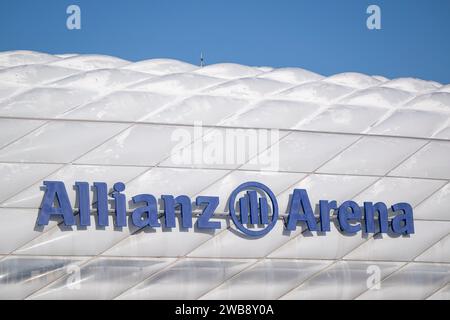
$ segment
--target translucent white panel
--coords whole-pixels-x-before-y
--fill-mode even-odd
[[[320,81],[303,84],[298,86],[279,93],[278,96],[302,101],[306,101],[318,103],[323,104],[329,104],[350,93],[355,90],[348,87]]]
[[[102,166],[72,165],[67,165],[56,172],[45,178],[45,180],[52,181],[63,181],[66,185],[67,192],[72,205],[75,205],[76,193],[72,187],[76,181],[85,181],[91,183],[100,181],[102,182],[106,182],[111,189],[113,183],[118,182],[127,182],[148,169],[139,167],[128,167],[112,166],[114,167]],[[40,206],[44,193],[44,192],[41,188],[43,185],[41,180],[28,188],[7,200],[3,205],[11,207],[28,207],[37,208]]]
[[[228,204],[226,200],[234,189],[244,182],[255,181],[262,183],[268,186],[272,191],[276,195],[287,189],[293,184],[305,177],[305,174],[299,173],[266,172],[251,171],[233,171],[233,172],[225,176],[203,191],[202,194],[219,196],[221,200],[224,199],[219,205],[216,212],[226,212],[228,209]],[[279,201],[279,207],[281,207],[281,203]]]
[[[85,103],[92,99],[97,94],[91,91],[76,89],[52,88],[35,88],[0,104],[0,115],[12,117],[39,118],[54,118],[73,108]]]
[[[196,69],[195,73],[203,75],[213,76],[228,79],[238,78],[249,77],[255,76],[264,72],[256,68],[251,67],[237,64],[229,63],[220,63],[206,66],[202,68]]]
[[[77,56],[77,54],[69,53],[65,53],[63,54],[54,54],[55,57],[61,58],[63,59],[71,57]]]
[[[450,92],[436,92],[419,96],[406,104],[405,106],[412,108],[424,110],[437,110],[448,111],[450,108]]]
[[[391,79],[350,72],[325,77],[299,68],[250,67],[234,64],[219,64],[200,67],[170,59],[154,59],[135,63],[108,56],[67,54],[55,56],[25,51],[0,53],[0,119],[0,144],[0,298],[73,299],[156,298],[201,299],[292,299],[415,298],[448,299],[450,274],[450,141],[450,87],[435,82],[409,78]],[[115,182],[125,182],[127,200],[138,194],[152,194],[158,198],[164,194],[196,196],[220,196],[220,203],[213,220],[221,222],[221,229],[199,230],[195,225],[200,208],[194,206],[193,229],[181,228],[179,215],[175,228],[156,227],[139,229],[128,219],[129,228],[114,227],[113,201],[110,197],[110,226],[104,229],[96,225],[96,211],[92,210],[91,227],[65,227],[59,218],[52,218],[48,226],[37,226],[36,221],[44,193],[43,180],[59,180],[65,183],[72,207],[79,208],[73,184],[77,181],[105,181],[110,191]],[[339,205],[345,200],[383,202],[389,206],[398,202],[409,202],[414,208],[415,233],[407,237],[382,234],[341,234],[334,215],[331,224],[332,232],[310,233],[301,222],[293,232],[286,231],[283,224],[294,188],[306,189],[317,217],[319,200],[336,200]],[[250,238],[239,232],[227,213],[229,195],[238,185],[250,181],[265,183],[277,196],[280,216],[273,230],[261,238]],[[381,268],[381,290],[367,290],[368,269],[372,264]],[[78,266],[81,262],[81,279],[73,278]],[[198,120],[208,127],[195,132]],[[92,189],[90,195],[94,208],[96,199]],[[164,225],[163,215],[157,220]]]
[[[176,60],[170,59],[151,59],[137,62],[126,65],[123,69],[133,70],[136,71],[149,73],[157,75],[163,75],[175,73],[189,72],[199,68],[191,64]]]
[[[415,261],[432,262],[443,262],[450,263],[450,235],[448,235],[428,249],[415,259]]]
[[[298,84],[319,80],[323,78],[323,76],[313,72],[299,68],[291,68],[287,67],[285,68],[281,68],[277,69],[258,75],[258,78],[262,78],[280,81],[289,83]]]
[[[414,223],[415,233],[408,236],[389,235],[385,235],[378,234],[344,257],[345,259],[352,260],[373,260],[406,261],[412,260],[450,232],[450,222],[425,221],[415,220]]]
[[[79,71],[71,69],[45,65],[25,65],[11,68],[5,69],[0,70],[0,82],[4,82],[18,84],[24,84],[33,86],[38,84],[43,83],[54,81],[78,73]]]
[[[375,183],[357,196],[354,200],[361,203],[365,201],[378,202],[384,202],[387,204],[392,204],[402,202],[406,202],[412,205],[413,207],[422,201],[445,184],[445,181],[416,179],[400,178],[395,178],[385,177]]]
[[[54,86],[75,88],[90,89],[95,88],[98,93],[106,91],[116,90],[124,88],[134,83],[150,78],[148,74],[136,72],[135,71],[111,69],[103,69],[97,70],[90,71],[69,77],[54,83],[53,84]]]
[[[0,148],[10,143],[35,129],[45,123],[44,121],[32,120],[8,119],[0,119],[0,128],[2,129],[2,133],[0,136]]]
[[[450,300],[450,284],[428,297],[427,299],[432,300]]]
[[[264,100],[246,112],[230,119],[223,123],[226,125],[241,127],[273,128],[286,129],[294,127],[298,123],[319,109],[318,105],[312,103],[302,102],[296,102],[285,100]]]
[[[208,89],[203,91],[206,93],[216,95],[220,95],[246,97],[258,97],[272,94],[281,90],[286,89],[292,86],[291,84],[281,82],[273,80],[264,79],[258,78],[245,78],[243,79],[233,80]]]
[[[80,158],[77,163],[93,164],[140,165],[152,166],[167,157],[180,146],[180,142],[175,139],[177,131],[183,130],[188,133],[192,132],[192,128],[185,128],[179,129],[176,127],[153,125],[143,125],[134,125],[120,134],[109,140]]]
[[[394,89],[402,90],[416,93],[420,93],[437,90],[441,86],[439,83],[432,81],[427,81],[419,79],[413,78],[399,78],[397,79],[391,80],[387,82],[382,85],[384,87],[388,87]]]
[[[135,121],[142,120],[161,109],[168,103],[173,101],[175,99],[169,96],[135,91],[117,91],[99,100],[76,109],[68,113],[64,118],[75,119],[82,119],[112,121]]]
[[[216,221],[221,223],[221,229],[198,229],[195,224],[197,219],[193,217],[193,228],[189,229],[181,228],[181,220],[178,215],[176,223],[177,227],[172,229],[163,227],[153,228],[147,227],[138,231],[131,236],[125,239],[104,253],[105,256],[121,256],[125,257],[129,256],[142,257],[178,257],[186,255],[203,243],[210,239],[228,226],[230,222],[224,219],[210,219],[210,221]],[[163,216],[159,219],[161,226],[164,226],[164,219]]]
[[[375,134],[392,135],[415,137],[430,137],[447,122],[449,117],[447,114],[432,112],[428,112],[416,110],[407,110],[404,109],[396,111],[386,119],[382,121],[369,130],[369,133]]]
[[[216,260],[210,259],[206,260],[194,259],[185,259],[178,262],[167,270],[159,273],[126,292],[117,298],[122,299],[197,299],[209,291],[255,262],[249,259],[243,260]]]
[[[360,140],[345,150],[316,171],[320,173],[334,173],[384,175],[394,168],[410,155],[428,142],[422,140],[402,139],[379,137],[365,137]]]
[[[85,54],[83,55],[76,55],[51,63],[52,65],[83,70],[89,70],[111,68],[117,68],[122,67],[130,63],[120,58],[102,55],[93,55]]]
[[[235,169],[253,159],[257,154],[262,152],[285,136],[289,132],[264,129],[254,129],[250,128],[246,129],[224,128],[203,128],[198,126],[195,127],[193,137],[186,128],[179,129],[174,137],[175,141],[178,141],[177,146],[186,142],[194,141],[194,143],[190,143],[185,147],[175,150],[168,159],[161,163],[166,166],[209,168]],[[265,167],[276,171],[278,167],[278,153],[273,153],[271,157],[265,158],[260,157],[253,160]]]
[[[258,299],[277,299],[313,274],[325,268],[332,261],[312,261],[286,260],[264,259],[253,266],[227,281],[225,283],[203,296],[202,299],[212,299],[216,300],[233,299]]]
[[[261,71],[265,73],[267,73],[273,71],[274,69],[273,67],[263,66],[257,66],[256,68]]]
[[[292,237],[297,236],[300,232],[300,228],[293,232],[289,232],[284,229],[284,222],[279,218],[272,230],[263,237],[250,239],[246,236],[243,236],[241,232],[237,230],[232,222],[230,224],[230,228],[220,233],[203,244],[189,254],[190,257],[200,257],[204,258],[208,257],[223,258],[261,258],[265,257],[288,241]]]
[[[0,241],[0,254],[8,254],[40,235],[43,232],[36,228],[37,210],[29,209],[12,209],[0,208],[0,233],[4,240]],[[42,230],[46,231],[57,223],[52,221],[52,222]]]
[[[0,65],[8,67],[11,67],[19,65],[38,64],[50,63],[50,62],[59,60],[59,58],[53,55],[48,54],[44,53],[30,51],[24,50],[18,50],[16,51],[8,51],[0,53]]]
[[[138,177],[128,184],[125,193],[131,196],[142,193],[149,193],[158,196],[166,194],[194,196],[208,186],[228,173],[228,171],[220,170],[194,169],[159,168],[153,168]]]
[[[295,237],[290,237],[284,245],[271,253],[268,257],[271,258],[309,259],[339,259],[349,252],[357,247],[362,243],[366,241],[365,236],[360,234],[354,235],[346,235],[338,231],[334,223],[331,223],[331,231],[327,232],[326,234],[322,233],[306,231]],[[298,224],[296,232],[306,230],[304,225]]]
[[[376,75],[372,76],[372,77],[383,82],[386,82],[390,80],[390,79],[387,78],[379,75]]]
[[[379,271],[380,280],[391,274],[403,265],[403,263],[379,262],[366,262],[338,261],[329,268],[321,272],[294,290],[283,296],[282,299],[297,299],[301,300],[312,299],[330,299],[334,300],[345,299],[352,299],[358,296],[363,292],[374,286],[369,277],[373,274],[373,270]]]
[[[218,78],[186,73],[187,74],[173,74],[154,78],[140,83],[131,87],[134,89],[145,91],[158,92],[175,95],[186,94],[191,94],[196,91],[209,87],[224,81],[224,80]]]
[[[197,122],[201,123],[204,125],[211,125],[216,124],[222,120],[245,108],[250,102],[246,100],[227,97],[198,95],[185,99],[180,102],[170,106],[162,111],[145,119],[148,121],[166,123],[174,123],[193,124]]]
[[[24,299],[46,285],[69,273],[85,259],[73,257],[56,257],[52,258],[44,257],[26,257],[10,256],[0,261],[0,299]]]
[[[0,161],[21,161],[59,163],[72,161],[102,142],[126,128],[125,124],[104,123],[70,122],[59,121],[57,122],[51,122],[47,124],[0,150]]]
[[[264,158],[269,157],[273,154],[278,153],[279,157],[279,170],[286,171],[312,172],[324,163],[353,142],[359,137],[348,135],[340,135],[316,133],[292,132],[266,151],[257,156]],[[258,162],[253,164],[249,163],[244,165],[242,169],[260,169],[264,170],[264,167]]]
[[[28,89],[29,89],[29,87],[25,85],[19,85],[12,83],[1,83],[0,88],[0,101],[4,100],[9,97],[20,92],[20,91],[24,91]]]
[[[450,179],[450,142],[444,142],[434,141],[431,142],[418,152],[412,156],[396,169],[391,172],[391,175],[409,176],[414,177],[434,178],[438,179],[442,178],[446,179]]]
[[[414,299],[425,299],[444,286],[450,279],[450,266],[448,265],[411,263],[405,266],[391,276],[382,281],[380,289],[367,291],[358,297],[358,299]]]
[[[350,87],[355,88],[362,89],[374,86],[380,84],[381,81],[377,79],[370,76],[359,73],[351,72],[345,72],[328,77],[323,80],[325,82],[333,83]]]
[[[340,103],[345,104],[361,106],[376,107],[390,108],[401,105],[406,102],[410,99],[414,97],[411,93],[404,91],[389,88],[381,87],[375,87],[362,90],[360,90],[340,100]]]
[[[381,108],[368,108],[360,106],[352,106],[336,105],[324,110],[324,111],[310,119],[297,125],[296,128],[315,131],[338,132],[359,133],[364,131],[374,123],[378,119],[387,112],[387,109]]]
[[[440,189],[432,195],[417,206],[414,214],[416,218],[430,220],[450,220],[450,184],[446,184],[443,188]]]
[[[319,200],[334,200],[339,203],[350,199],[359,193],[364,189],[376,181],[375,177],[361,176],[329,175],[312,174],[303,179],[278,196],[278,201],[280,209],[280,214],[288,212],[288,205],[294,189],[306,189],[313,208],[319,203]]]
[[[62,165],[42,164],[30,164],[8,163],[0,163],[0,202],[5,200],[26,188],[33,184],[38,180],[45,177],[59,168]]]
[[[434,138],[450,140],[450,126],[447,125],[446,127],[441,130],[437,131],[433,136]],[[450,122],[449,123],[450,125]]]
[[[15,254],[40,255],[51,255],[85,256],[98,255],[111,247],[137,230],[133,224],[130,217],[128,217],[127,227],[119,228],[114,226],[114,220],[112,215],[109,216],[109,226],[105,227],[98,227],[95,213],[91,217],[91,226],[85,227],[79,226],[78,216],[76,216],[77,226],[66,226],[62,223],[50,229],[26,244],[22,247],[14,251]]]
[[[76,282],[72,281],[73,274],[69,274],[62,277],[53,283],[29,297],[31,299],[46,299],[59,300],[63,299],[78,300],[112,299],[137,283],[141,281],[165,267],[173,260],[171,259],[154,259],[150,260],[134,259],[106,258],[97,258],[82,266],[78,273],[80,277]]]

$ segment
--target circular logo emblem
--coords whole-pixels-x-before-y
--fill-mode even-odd
[[[229,201],[229,210],[231,218],[238,229],[246,235],[254,237],[260,237],[268,233],[274,226],[278,218],[278,206],[276,198],[272,191],[266,185],[256,182],[247,182],[240,185],[231,193]],[[247,228],[248,225],[263,225],[265,228]],[[272,210],[272,215],[269,217],[269,210],[268,199],[270,199]],[[246,194],[239,198],[236,206],[236,199],[239,194],[246,191]],[[236,212],[236,207],[239,208],[239,216]]]

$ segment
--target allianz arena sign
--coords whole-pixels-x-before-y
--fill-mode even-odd
[[[325,233],[329,231],[332,218],[336,213],[336,220],[342,232],[348,234],[355,234],[359,232],[374,233],[387,233],[397,235],[414,234],[413,208],[409,203],[394,203],[389,207],[383,202],[364,202],[361,206],[353,201],[345,201],[338,205],[335,200],[320,200],[318,204],[318,218],[314,213],[307,191],[303,189],[294,189],[290,200],[288,213],[284,220],[285,230],[294,231],[299,224],[303,223],[309,231],[315,231]],[[221,222],[212,219],[221,199],[216,196],[196,196],[194,203],[187,195],[161,195],[161,199],[164,222],[163,227],[159,220],[158,199],[150,194],[139,194],[131,198],[132,207],[130,223],[139,228],[154,227],[176,228],[177,212],[180,214],[181,228],[189,229],[193,227],[193,209],[202,210],[194,225],[199,229],[221,229]],[[276,197],[268,187],[258,182],[247,182],[238,186],[231,194],[228,200],[228,212],[238,230],[248,237],[261,237],[268,233],[275,225],[279,219],[278,205]],[[37,221],[37,225],[47,225],[52,218],[62,218],[65,225],[91,226],[91,216],[90,185],[86,182],[76,182],[74,188],[77,194],[78,208],[75,213],[72,208],[64,182],[58,181],[43,181],[45,191]],[[127,196],[122,193],[125,189],[125,184],[119,181],[113,185],[113,193],[108,193],[107,183],[96,182],[91,186],[96,198],[97,226],[102,227],[108,226],[108,201],[113,200],[115,226],[119,228],[127,226]],[[78,218],[74,215],[78,212]]]

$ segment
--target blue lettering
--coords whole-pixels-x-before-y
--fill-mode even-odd
[[[395,213],[397,211],[401,211],[404,213],[398,215],[393,218],[392,223],[392,232],[399,234],[414,234],[413,211],[412,206],[407,203],[400,203],[392,205],[392,209]]]
[[[173,228],[176,226],[175,221],[175,207],[181,206],[182,226],[184,228],[192,228],[192,207],[190,198],[186,195],[182,195],[175,198],[170,195],[163,195],[162,198],[164,202],[165,227],[169,228]]]
[[[135,209],[132,213],[132,220],[134,225],[138,227],[143,227],[147,226],[154,227],[160,227],[160,223],[158,221],[158,213],[157,202],[156,198],[152,195],[146,194],[142,194],[132,197],[133,204],[134,203],[144,202],[146,205]]]
[[[289,214],[286,226],[286,229],[291,231],[295,230],[297,225],[298,221],[302,221],[307,223],[309,230],[313,231],[317,231],[317,225],[308,195],[305,189],[295,189],[293,193],[290,208]]]
[[[38,218],[38,225],[48,225],[51,216],[63,216],[64,224],[68,226],[75,225],[75,221],[72,209],[72,206],[68,197],[67,192],[65,186],[63,182],[55,181],[44,181],[43,183],[45,187],[45,192],[41,208],[40,207]]]
[[[113,190],[112,196],[115,200],[114,203],[116,219],[116,226],[119,227],[126,227],[127,223],[126,210],[126,198],[124,194],[120,194],[125,190],[125,185],[121,182],[116,182],[113,187],[114,191]]]
[[[220,229],[221,227],[220,222],[216,221],[211,222],[210,220],[219,204],[219,197],[203,196],[198,196],[196,199],[196,205],[199,206],[206,204],[206,205],[202,213],[198,218],[196,224],[199,229]]]
[[[79,211],[80,225],[83,226],[90,226],[91,222],[90,221],[90,207],[89,188],[89,184],[86,182],[76,182],[75,185],[78,195],[78,203]]]
[[[364,202],[365,224],[367,233],[376,233],[375,224],[375,212],[377,212],[378,216],[379,232],[383,233],[387,233],[389,225],[388,218],[388,211],[387,207],[384,203],[380,202],[374,204],[371,202]]]
[[[321,230],[319,231],[325,232],[330,231],[330,211],[335,210],[337,210],[337,203],[336,201],[332,201],[320,200],[319,203],[320,212]]]
[[[405,235],[414,234],[413,208],[407,203],[398,203],[391,206],[392,210],[396,215],[389,221],[388,207],[382,202],[364,202],[363,209],[355,201],[344,201],[338,208],[337,201],[320,200],[318,204],[319,210],[319,217],[315,216],[307,191],[303,189],[294,189],[290,204],[288,216],[285,220],[285,228],[290,231],[295,231],[299,222],[304,222],[310,231],[330,232],[333,213],[337,213],[337,221],[342,232],[352,234],[362,231],[362,224],[366,233],[387,233],[391,231],[396,234]],[[257,182],[248,182],[242,184],[234,190],[230,197],[228,206],[232,220],[240,231],[251,237],[259,237],[271,230],[277,221],[278,213],[278,206],[275,195],[267,186]],[[197,220],[196,225],[197,229],[221,229],[221,221],[211,221],[219,204],[219,198],[212,196],[198,196],[193,205],[189,196],[183,195],[175,197],[171,195],[161,195],[164,215],[164,228],[176,228],[176,210],[180,215],[182,228],[191,229],[193,225],[192,218],[193,206],[202,207],[202,211]],[[118,182],[113,185],[112,191],[109,196],[107,183],[99,182],[94,182],[92,190],[94,197],[92,206],[96,208],[98,220],[96,225],[104,227],[109,225],[109,210],[108,201],[110,196],[113,200],[113,206],[115,215],[114,224],[118,227],[126,227],[128,222],[127,209],[127,202],[124,183]],[[37,221],[37,225],[47,225],[52,216],[62,217],[65,225],[70,226],[76,224],[73,210],[64,183],[60,181],[44,181],[45,190]],[[154,195],[146,194],[139,194],[131,198],[134,209],[130,214],[133,225],[139,228],[152,227],[161,227],[159,220],[158,202]],[[89,183],[85,182],[75,182],[74,188],[77,194],[79,222],[79,226],[91,226],[91,209]],[[272,216],[269,216],[269,207],[267,195],[271,201]],[[240,211],[240,216],[236,216],[235,207],[237,201]],[[252,230],[244,226],[249,224],[253,225]],[[238,195],[245,191],[244,195],[238,199]]]
[[[109,225],[108,216],[108,199],[107,184],[105,183],[100,182],[96,182],[94,183],[94,187],[96,194],[97,198],[96,202],[97,206],[98,224],[100,227],[104,227]]]
[[[352,201],[344,201],[339,208],[338,213],[338,217],[340,225],[342,231],[350,233],[355,233],[360,232],[361,228],[360,222],[355,225],[350,224],[350,220],[361,220],[361,212],[360,208],[356,202]],[[350,208],[350,213],[349,211]]]

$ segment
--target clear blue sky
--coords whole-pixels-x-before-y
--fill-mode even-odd
[[[200,52],[204,52],[207,64],[222,62],[234,62],[248,65],[287,66],[297,66],[326,75],[349,71],[354,71],[391,77],[409,76],[450,83],[450,0],[307,0],[127,0],[85,0],[81,1],[51,0],[0,0],[0,51],[24,49],[55,53],[96,53],[112,55],[133,61],[157,57],[172,58],[198,64]],[[382,30],[372,32],[366,28],[366,9],[369,4],[378,4],[382,11]],[[66,28],[66,7],[72,3],[81,6],[82,29],[71,31]]]

